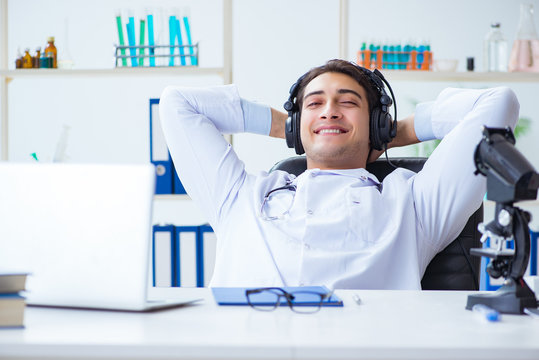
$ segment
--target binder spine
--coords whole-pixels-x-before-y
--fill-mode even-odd
[[[196,259],[197,259],[196,263],[197,283],[197,287],[204,287],[204,236],[201,230],[201,227],[199,227],[197,232],[196,249]]]
[[[197,243],[197,287],[207,287],[212,277],[215,264],[216,240],[215,234],[211,226],[207,224],[199,226],[198,230]]]
[[[174,286],[177,280],[176,268],[175,263],[177,262],[174,237],[174,225],[154,225],[152,230],[152,286],[162,286],[167,287]]]
[[[174,286],[183,287],[194,287],[198,286],[197,263],[198,261],[197,252],[198,226],[175,226],[175,251],[177,260],[175,264],[177,278]]]

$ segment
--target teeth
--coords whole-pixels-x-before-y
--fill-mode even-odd
[[[324,129],[319,131],[319,134],[334,133],[341,133],[342,131],[338,129]]]

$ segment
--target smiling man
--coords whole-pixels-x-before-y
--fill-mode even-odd
[[[332,169],[344,169],[365,167],[369,148],[369,111],[366,93],[363,87],[351,77],[342,73],[327,72],[314,78],[305,88],[305,94],[302,98],[301,126],[301,137],[304,148],[307,154],[308,168]]]
[[[494,127],[515,126],[518,116],[519,105],[513,92],[507,88],[477,90],[445,89],[435,101],[418,105],[415,113],[399,121],[395,131],[381,142],[374,133],[380,131],[379,118],[391,122],[387,110],[391,104],[380,81],[368,70],[343,60],[332,60],[305,74],[293,85],[285,113],[241,98],[234,85],[210,88],[167,87],[161,96],[160,113],[166,138],[175,166],[188,193],[204,212],[218,237],[216,263],[211,286],[284,286],[325,285],[332,288],[395,289],[420,289],[421,278],[430,260],[459,234],[471,214],[480,206],[485,190],[485,177],[474,176],[473,152],[480,139],[482,125]],[[283,171],[248,175],[243,163],[221,134],[250,132],[282,138],[290,136],[294,147],[305,151],[308,169],[298,177]],[[444,139],[419,173],[397,168],[381,182],[364,168],[366,163],[377,158],[382,147],[401,146],[435,138]]]

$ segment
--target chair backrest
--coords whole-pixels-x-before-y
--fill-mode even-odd
[[[470,256],[470,248],[481,247],[480,239],[481,235],[477,229],[477,225],[483,220],[483,204],[479,209],[471,216],[459,236],[443,250],[435,256],[429,264],[422,279],[421,284],[423,290],[479,290],[480,258]],[[292,174],[298,175],[304,172],[307,166],[305,156],[295,156],[281,161],[274,165],[270,171],[282,170]],[[366,169],[373,174],[381,181],[395,169],[384,159],[380,159],[367,165]],[[421,170],[427,158],[411,157],[407,158],[391,158],[391,162],[398,167],[402,167],[417,172]]]

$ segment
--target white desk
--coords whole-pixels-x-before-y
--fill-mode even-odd
[[[199,294],[206,299],[198,305],[159,312],[142,314],[96,311],[66,310],[29,307],[26,311],[26,328],[22,330],[0,330],[0,358],[28,359],[39,358],[62,359],[72,358],[89,359],[487,359],[539,359],[539,321],[526,316],[503,315],[500,323],[485,323],[475,317],[473,313],[464,309],[467,292],[363,291],[337,291],[346,304],[343,308],[322,308],[318,314],[296,314],[285,306],[273,312],[260,312],[247,307],[217,307],[208,289],[188,289]],[[364,303],[358,306],[350,299],[353,293],[358,293]],[[173,294],[185,289],[155,289],[156,292]]]

